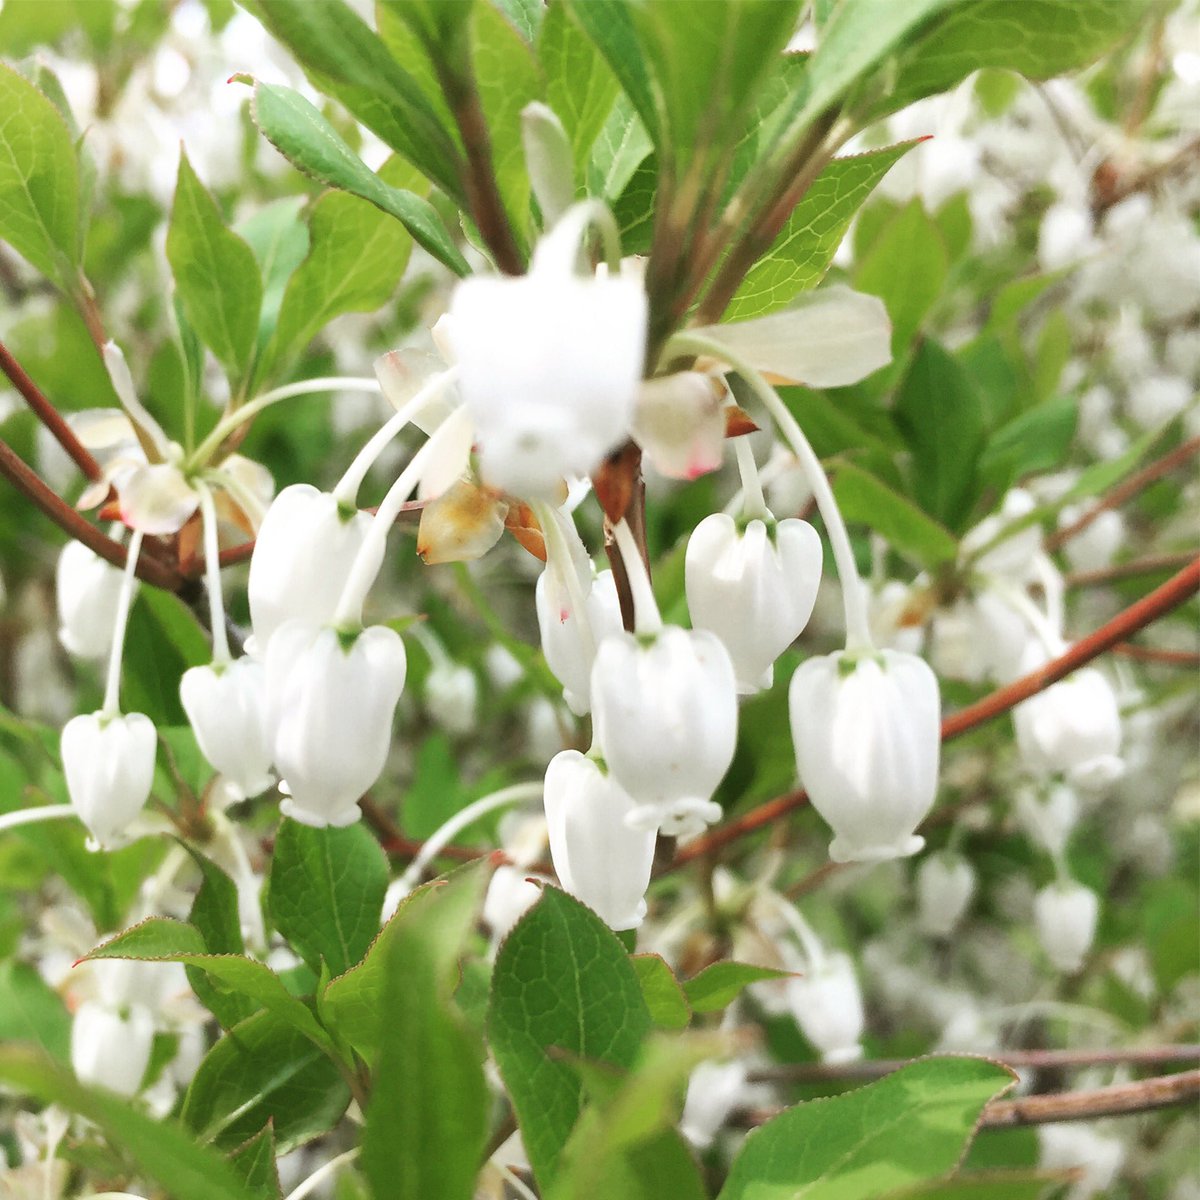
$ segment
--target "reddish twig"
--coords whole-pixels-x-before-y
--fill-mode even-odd
[[[0,474],[67,533],[89,547],[98,555],[117,567],[125,567],[127,548],[106,535],[63,500],[4,442],[0,440]],[[152,555],[144,554],[138,557],[136,575],[146,582],[166,590],[177,591],[181,582],[181,576]]]
[[[985,1055],[1011,1067],[1047,1070],[1114,1065],[1154,1066],[1200,1060],[1200,1044],[1166,1046],[1072,1050],[1005,1050],[987,1051]],[[749,1082],[818,1082],[830,1080],[867,1080],[879,1078],[908,1064],[910,1059],[864,1059],[845,1063],[814,1063],[784,1064],[760,1069],[749,1074]]]
[[[80,441],[66,421],[50,401],[24,370],[4,344],[0,341],[0,368],[36,415],[89,480],[96,481],[102,479],[102,469],[94,457]]]
[[[1194,556],[1194,552],[1180,552],[1139,558],[1096,570],[1070,573],[1063,578],[1067,587],[1083,587],[1107,584],[1124,579],[1174,571],[1190,562]]]
[[[1193,1102],[1200,1096],[1200,1069],[1095,1089],[992,1101],[985,1107],[981,1125],[990,1128],[1021,1126],[1064,1121],[1089,1120],[1105,1117],[1131,1115]]]
[[[1131,643],[1120,643],[1112,647],[1112,653],[1138,661],[1188,669],[1200,668],[1200,653],[1155,647],[1147,647]]]
[[[1152,483],[1169,474],[1185,463],[1200,450],[1200,437],[1193,437],[1126,479],[1076,520],[1048,537],[1045,544],[1048,551],[1056,550],[1069,540],[1090,526],[1104,511],[1120,507]]]
[[[1023,701],[1043,690],[1188,600],[1200,590],[1200,561],[1199,557],[1146,597],[1127,608],[1099,629],[1074,644],[1062,655],[1036,670],[944,719],[941,728],[942,741],[950,740],[1008,711]],[[680,851],[665,870],[673,871],[779,819],[807,802],[807,794],[801,789],[770,800],[690,843]]]

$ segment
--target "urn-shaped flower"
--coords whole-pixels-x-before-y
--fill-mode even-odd
[[[535,602],[543,652],[548,666],[562,685],[564,700],[576,716],[586,715],[591,709],[591,674],[597,648],[605,637],[622,630],[619,601],[612,570],[605,570],[591,579],[582,573],[577,573],[584,602],[581,614],[562,573],[574,569],[573,564],[549,563],[536,584]]]
[[[346,579],[365,540],[372,518],[369,513],[346,510],[333,496],[304,483],[284,488],[268,508],[258,533],[249,573],[248,593],[257,657],[263,657],[273,633],[288,619],[298,619],[317,626],[332,620]],[[371,577],[379,570],[384,547],[380,542]]]
[[[272,783],[271,752],[266,733],[265,670],[260,662],[245,657],[229,663],[194,667],[185,672],[180,682],[180,698],[201,750],[210,764],[225,777],[227,784],[243,798],[258,795]]]
[[[637,636],[620,631],[601,642],[592,672],[591,688],[595,734],[612,776],[638,803],[627,819],[634,825],[681,837],[693,836],[720,817],[721,808],[710,799],[733,758],[737,729],[736,681],[729,654],[714,633],[668,626],[655,634]]]
[[[936,676],[922,659],[899,651],[885,650],[871,653],[830,655],[806,660],[794,674],[789,693],[791,727],[800,779],[813,805],[836,834],[829,851],[834,861],[876,861],[915,854],[925,843],[914,831],[935,800],[940,744],[940,703]]]
[[[59,622],[59,640],[69,653],[81,658],[93,660],[103,659],[110,651],[123,573],[80,542],[72,540],[63,547],[56,565],[56,599]]]
[[[656,838],[655,831],[631,828],[626,820],[636,803],[602,765],[574,750],[564,750],[551,761],[545,776],[544,801],[552,860],[563,888],[593,909],[615,931],[640,927],[646,911],[644,896],[650,878]]]
[[[975,873],[968,861],[956,853],[932,854],[923,860],[917,872],[918,923],[923,932],[936,937],[948,937],[957,926],[971,901],[976,885]]]
[[[155,1032],[153,1016],[146,1007],[136,1003],[121,1011],[95,1001],[87,1001],[81,1005],[74,1015],[71,1032],[71,1065],[78,1079],[85,1084],[102,1087],[125,1097],[132,1097],[139,1091],[150,1060]]]
[[[1053,965],[1065,974],[1079,971],[1094,939],[1099,913],[1099,900],[1095,892],[1071,880],[1054,881],[1038,892],[1034,904],[1035,924],[1039,940]]]
[[[156,752],[156,730],[150,719],[141,713],[111,716],[98,712],[73,717],[63,729],[61,737],[61,757],[71,803],[91,835],[94,848],[113,849],[123,845],[125,831],[141,811],[149,797],[152,786]]]
[[[821,575],[822,553],[820,538],[813,526],[794,518],[775,523],[753,518],[741,532],[731,515],[717,512],[701,521],[689,539],[685,563],[687,602],[694,627],[713,631],[726,646],[735,668],[739,691],[749,693],[770,686],[775,660],[803,630],[813,610]]]
[[[266,658],[267,731],[275,765],[281,777],[281,788],[290,794],[280,807],[286,816],[316,827],[349,825],[359,818],[358,801],[381,775],[389,749],[394,712],[406,679],[406,654],[399,633],[378,625],[355,634],[295,621],[284,624],[271,639]]]
[[[844,952],[835,952],[809,964],[802,974],[786,981],[786,997],[794,1017],[805,1036],[820,1053],[824,1063],[852,1062],[862,1056],[861,1040],[865,1022],[861,992],[852,960]]]

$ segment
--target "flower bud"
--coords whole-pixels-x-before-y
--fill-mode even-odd
[[[122,1012],[101,1003],[89,1001],[82,1004],[74,1015],[71,1033],[71,1065],[78,1079],[84,1084],[103,1087],[124,1097],[132,1097],[139,1091],[149,1063],[155,1032],[153,1017],[148,1009],[139,1004],[132,1005]]]
[[[919,909],[918,922],[923,932],[936,937],[948,937],[957,926],[971,901],[976,885],[975,874],[970,864],[959,855],[944,853],[930,856],[924,859],[917,871],[916,882]]]
[[[646,911],[644,896],[649,883],[656,840],[655,831],[631,828],[626,822],[636,803],[601,765],[573,749],[558,753],[546,771],[544,801],[552,860],[564,889],[593,909],[614,931],[640,927]]]
[[[382,774],[390,744],[393,718],[406,676],[406,655],[400,635],[385,626],[374,626],[354,635],[295,621],[284,624],[271,639],[266,656],[267,731],[275,764],[290,795],[280,806],[286,816],[316,827],[349,825],[361,817],[357,802]]]
[[[859,1059],[863,1052],[860,1043],[865,1023],[861,993],[852,960],[843,951],[823,956],[820,962],[810,962],[804,974],[786,981],[786,996],[794,1018],[807,1039],[820,1052],[823,1063],[841,1063]]]
[[[460,735],[470,733],[476,726],[478,698],[478,684],[474,672],[468,667],[447,660],[434,663],[425,681],[424,700],[425,706],[431,717],[448,732]]]
[[[272,785],[271,750],[267,740],[265,721],[265,674],[261,663],[245,657],[232,662],[191,668],[184,673],[180,685],[181,701],[201,750],[208,762],[225,778],[231,789],[242,797],[256,796]]]
[[[288,619],[296,619],[319,626],[331,620],[341,595],[342,588],[371,525],[372,515],[361,512],[346,513],[333,496],[304,483],[283,489],[268,508],[257,537],[249,571],[248,594],[257,655],[263,657],[273,633]],[[380,542],[372,576],[379,570],[384,547]]]
[[[80,542],[72,540],[63,547],[56,566],[56,594],[59,623],[59,640],[68,652],[78,657],[91,660],[103,660],[110,651],[123,573]]]
[[[833,861],[876,861],[915,854],[925,842],[913,831],[931,807],[936,796],[940,742],[940,702],[936,677],[924,660],[898,651],[886,650],[867,656],[838,654],[809,659],[795,672],[789,689],[790,719],[799,775],[812,804],[836,834],[829,851]]]
[[[686,839],[720,818],[721,809],[710,799],[732,761],[737,735],[736,677],[727,651],[716,635],[704,630],[688,631],[669,625],[657,634],[639,637],[624,631],[610,635],[600,645],[590,678],[595,734],[613,778],[638,802],[629,819],[632,824]]]
[[[562,685],[565,702],[576,716],[583,716],[591,710],[591,673],[595,657],[595,649],[608,635],[622,631],[619,600],[612,571],[607,569],[590,580],[579,573],[580,587],[586,599],[583,629],[562,571],[576,569],[573,564],[562,565],[552,560],[539,578],[535,590],[535,602],[543,652],[548,666]]]
[[[1086,789],[1101,788],[1121,778],[1125,767],[1119,756],[1122,734],[1120,713],[1115,692],[1104,675],[1094,668],[1083,668],[1018,705],[1013,712],[1019,754],[1026,767],[1038,774],[1064,773],[1072,784]]]
[[[771,685],[774,661],[801,634],[812,612],[821,575],[822,553],[820,537],[811,525],[798,519],[787,519],[770,525],[759,519],[751,520],[741,533],[731,515],[712,514],[698,524],[688,543],[685,566],[687,599],[693,626],[715,632],[728,650],[736,672],[739,691],[749,693]]]
[[[458,283],[450,304],[450,331],[464,402],[475,423],[482,475],[490,485],[523,498],[553,499],[565,474],[588,475],[627,434],[643,366],[648,303],[640,281],[630,277],[582,277],[573,273],[581,230],[570,212],[538,246],[528,274],[517,278],[477,275]]]
[[[1072,974],[1079,970],[1093,942],[1098,921],[1099,901],[1095,892],[1073,881],[1068,880],[1051,883],[1038,892],[1034,905],[1035,924],[1039,941],[1053,965],[1062,972]]]
[[[139,713],[107,717],[101,712],[75,716],[63,728],[61,738],[61,756],[71,803],[91,835],[93,848],[114,849],[124,844],[124,832],[146,804],[152,787],[156,752],[156,729],[150,718]]]

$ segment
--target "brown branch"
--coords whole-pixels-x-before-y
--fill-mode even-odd
[[[1112,653],[1137,661],[1169,666],[1193,669],[1200,667],[1200,653],[1156,647],[1149,647],[1123,642],[1112,647]]]
[[[1200,557],[1165,583],[1091,634],[1075,643],[1062,655],[1036,670],[944,719],[941,726],[942,741],[957,737],[1002,714],[1061,679],[1188,600],[1200,590]],[[673,871],[779,819],[807,802],[807,793],[801,789],[777,797],[698,838],[679,851],[664,873]]]
[[[1063,578],[1067,587],[1083,587],[1101,585],[1120,580],[1176,570],[1190,562],[1194,556],[1194,552],[1180,552],[1145,557],[1124,562],[1096,570],[1070,573]]]
[[[1200,1069],[1095,1089],[992,1101],[984,1108],[981,1127],[999,1128],[1137,1114],[1192,1102],[1200,1095]]]
[[[37,416],[89,480],[96,481],[102,479],[102,470],[96,459],[79,440],[70,426],[50,401],[24,370],[4,344],[0,341],[0,368]]]
[[[985,1051],[986,1056],[1012,1067],[1046,1070],[1114,1065],[1154,1066],[1200,1060],[1200,1045],[1188,1044],[1116,1049],[1055,1050],[1051,1049]],[[788,1082],[805,1083],[835,1080],[869,1080],[879,1078],[908,1064],[912,1059],[863,1059],[852,1062],[831,1064],[825,1063],[785,1064],[763,1068],[748,1074],[749,1082]]]
[[[1127,478],[1076,520],[1048,537],[1045,543],[1046,551],[1054,551],[1088,527],[1105,511],[1120,507],[1150,485],[1185,463],[1200,450],[1200,436],[1189,439],[1174,449]]]
[[[106,535],[62,499],[2,441],[0,441],[0,475],[7,479],[20,492],[72,537],[80,541],[114,566],[124,568],[127,556],[127,548]],[[177,591],[181,583],[181,576],[152,555],[140,555],[136,569],[137,576],[146,582],[166,590]]]

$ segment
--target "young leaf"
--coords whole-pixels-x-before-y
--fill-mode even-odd
[[[895,1189],[939,1178],[956,1165],[973,1135],[984,1104],[1011,1087],[1015,1076],[1005,1067],[984,1059],[946,1057],[919,1060],[872,1084],[844,1094],[793,1106],[747,1136],[717,1200],[764,1200],[802,1195],[807,1200],[875,1200]]]
[[[755,982],[788,977],[789,972],[772,968],[760,967],[733,961],[722,961],[710,965],[682,984],[685,995],[694,1011],[700,1013],[719,1011],[731,1003],[744,988]]]
[[[0,964],[0,1043],[17,1042],[35,1043],[58,1061],[69,1061],[71,1019],[60,996],[49,987],[34,968],[25,963],[12,959]]]
[[[833,160],[821,173],[794,210],[770,249],[748,272],[722,318],[726,320],[744,320],[786,307],[799,293],[817,285],[826,272],[853,217],[892,165],[917,143],[907,142],[880,150]]]
[[[225,227],[216,203],[198,179],[185,154],[181,154],[177,184],[166,244],[166,249],[184,311],[200,337],[235,379],[241,376],[248,364],[254,345],[262,299],[262,285],[253,252],[244,240]]]
[[[652,1022],[633,966],[617,937],[587,908],[557,888],[546,887],[541,898],[517,924],[499,950],[494,971],[489,1012],[490,1046],[510,1095],[533,1170],[543,1189],[549,1190],[558,1169],[560,1155],[583,1106],[585,1089],[576,1072],[550,1052],[554,1049],[619,1067],[630,1067]]]
[[[833,484],[835,496],[846,522],[866,524],[881,536],[899,553],[910,560],[931,569],[957,557],[957,542],[950,532],[906,498],[866,471],[852,464],[842,463],[837,466]]]
[[[269,1011],[251,1016],[225,1035],[205,1056],[186,1094],[181,1113],[182,1122],[201,1139],[229,1151],[239,1146],[272,1121],[281,1154],[329,1130],[345,1110],[351,1096],[335,1064],[303,1034]]]
[[[285,818],[278,832],[270,872],[268,902],[274,925],[308,963],[318,973],[324,961],[331,975],[339,975],[359,961],[379,931],[381,911],[388,880],[387,860],[375,839],[361,823],[342,829],[316,829]]]
[[[478,919],[490,874],[487,860],[464,867],[437,886],[422,890],[398,915],[385,960],[384,1010],[386,1014],[362,1146],[362,1168],[378,1200],[471,1200],[488,1130],[489,1095],[483,1069],[484,1046],[469,1030],[451,998],[459,978],[458,961]]]
[[[260,1132],[228,1155],[230,1164],[249,1190],[260,1200],[281,1200],[282,1192],[277,1168],[273,1125],[268,1123]]]
[[[692,1011],[684,991],[667,962],[658,954],[632,955],[630,960],[636,972],[647,1007],[655,1024],[661,1028],[676,1030],[686,1028],[690,1022]]]
[[[259,82],[255,86],[253,108],[254,118],[264,136],[298,168],[317,181],[361,197],[397,219],[428,252],[459,275],[469,274],[468,266],[433,207],[414,193],[389,186],[365,165],[315,107],[291,88]]]
[[[83,253],[80,226],[80,171],[75,147],[64,119],[51,101],[12,69],[0,63],[0,189],[0,237],[7,241],[35,267],[68,291],[75,285],[75,270]]]
[[[57,1065],[43,1053],[24,1047],[8,1045],[0,1048],[0,1079],[14,1090],[81,1115],[99,1127],[110,1144],[120,1146],[137,1165],[142,1174],[158,1183],[174,1200],[261,1200],[239,1180],[237,1172],[216,1153],[199,1145],[173,1121],[145,1115],[125,1098],[81,1086],[66,1068]]]

